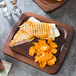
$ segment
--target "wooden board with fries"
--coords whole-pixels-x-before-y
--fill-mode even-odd
[[[41,10],[44,10],[46,12],[51,12],[62,6],[67,0],[35,0],[33,1],[43,9]]]
[[[72,38],[73,32],[72,28],[66,25],[59,22],[54,21],[50,19],[37,15],[29,12],[24,13],[22,16],[21,16],[16,24],[15,24],[7,38],[4,44],[2,49],[4,53],[12,57],[14,57],[14,58],[26,63],[43,71],[50,74],[55,74],[59,69],[62,63],[68,52]],[[20,25],[24,26],[22,25],[25,21],[26,23],[30,17],[34,17],[35,18],[41,22],[50,23],[55,23],[60,33],[60,35],[59,35],[58,31],[56,30],[55,29],[54,33],[56,32],[58,33],[57,35],[55,34],[56,39],[55,37],[55,39],[49,38],[51,39],[39,39],[42,37],[37,38],[36,36],[39,34],[35,34],[35,37],[32,39],[32,37],[30,37],[34,35],[34,34],[32,35],[26,34],[26,37],[24,33],[25,33],[25,29],[27,31],[30,31],[22,27],[21,29]],[[29,39],[31,39],[33,40],[31,41],[26,43],[22,43],[20,44],[16,42],[18,42],[22,40],[24,39],[24,40]],[[16,44],[13,44],[17,46],[10,46],[13,45],[9,43],[11,42],[15,42]],[[20,36],[21,36],[21,38],[17,38]],[[58,35],[60,36],[58,37],[57,37]],[[17,43],[19,45],[16,45]],[[44,35],[43,33],[42,35]],[[23,37],[25,36],[25,38]]]

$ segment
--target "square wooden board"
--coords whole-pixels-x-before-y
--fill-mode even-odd
[[[34,2],[40,6],[45,12],[51,12],[63,5],[67,0],[60,1],[58,2],[55,0],[34,0]]]
[[[12,57],[14,57],[14,58],[26,63],[32,65],[32,66],[37,68],[47,73],[52,74],[56,73],[59,69],[61,65],[69,50],[70,44],[72,39],[73,31],[71,27],[66,25],[59,22],[57,22],[53,20],[47,18],[34,14],[30,12],[25,12],[19,19],[14,26],[8,36],[4,44],[2,49],[4,53]],[[29,52],[29,47],[33,45],[32,42],[27,43],[23,44],[20,45],[12,48],[9,47],[9,44],[12,39],[14,35],[19,29],[19,27],[17,26],[19,26],[24,22],[28,20],[28,18],[30,18],[32,16],[41,21],[41,22],[54,23],[56,24],[58,29],[59,29],[61,35],[59,36],[61,37],[56,38],[55,41],[58,45],[60,47],[56,48],[58,49],[58,53],[56,54],[57,60],[56,64],[52,66],[47,66],[44,68],[40,68],[39,63],[35,63],[34,60],[34,56],[32,57],[28,54]],[[39,40],[36,38],[32,41],[36,41],[35,42]]]

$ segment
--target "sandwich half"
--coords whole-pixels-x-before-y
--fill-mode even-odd
[[[15,35],[11,41],[9,45],[11,47],[13,47],[24,43],[32,41],[34,38],[34,36],[27,32],[23,30],[19,30]]]
[[[52,28],[51,24],[42,22],[41,23],[39,22],[35,22],[29,23],[31,22],[25,22],[24,24],[20,26],[20,29],[24,30],[29,33],[34,35],[36,37],[42,39],[48,39],[52,38],[55,39],[55,35],[53,27]]]
[[[41,39],[46,39],[53,38],[53,40],[57,37],[61,36],[60,35],[60,33],[57,27],[56,28],[56,24],[52,23],[47,23],[41,22],[33,17],[31,17],[26,21],[28,22],[23,23],[20,27],[20,29],[23,29],[28,32]],[[29,28],[29,29],[28,30],[28,28]]]

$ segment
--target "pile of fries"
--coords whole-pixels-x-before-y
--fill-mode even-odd
[[[35,54],[35,62],[41,63],[40,64],[41,69],[42,68],[46,66],[47,65],[52,66],[50,65],[54,65],[57,60],[55,56],[53,55],[57,53],[57,49],[55,49],[59,46],[54,42],[53,43],[53,39],[49,39],[48,41],[44,40],[40,40],[37,42],[33,42],[34,46],[31,46],[29,49],[29,55],[34,56]]]

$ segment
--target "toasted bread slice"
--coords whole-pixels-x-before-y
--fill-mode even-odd
[[[33,37],[34,36],[30,34],[23,30],[19,30],[15,35],[12,41],[10,42],[9,46],[11,47],[25,43],[30,41],[34,39]]]
[[[29,23],[27,22],[20,26],[20,29],[22,29],[29,33],[30,33],[37,37],[42,39],[46,39],[53,38],[54,39],[55,38],[54,31],[53,27],[51,27],[51,24],[47,23],[45,23],[41,22],[43,23],[37,22],[30,23],[29,21]]]
[[[55,23],[49,23],[51,26],[53,28],[55,37],[59,37],[60,36],[60,32],[59,32],[58,28],[57,28]],[[31,23],[35,22],[39,22],[42,23],[40,21],[33,17],[30,17],[27,22],[31,22]]]

